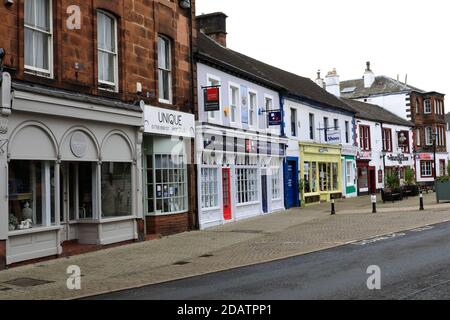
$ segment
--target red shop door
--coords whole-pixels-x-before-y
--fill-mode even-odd
[[[232,219],[231,204],[231,194],[230,196],[231,191],[230,186],[231,186],[230,181],[231,181],[230,170],[229,168],[222,170],[223,192],[223,208],[224,220],[228,221]]]

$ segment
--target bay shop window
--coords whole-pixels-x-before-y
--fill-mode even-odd
[[[62,162],[59,171],[59,190],[57,186],[54,161],[32,161],[12,160],[9,165],[8,189],[9,209],[9,230],[12,231],[53,226],[70,221],[77,221],[128,216],[132,215],[132,193],[131,163],[121,163],[107,162],[101,163],[101,170],[96,162]],[[57,196],[59,201],[60,211],[59,221],[56,221],[56,214]],[[97,187],[99,181],[101,188]],[[101,197],[97,198],[100,192]]]
[[[311,193],[324,192],[330,192],[339,190],[339,168],[338,163],[326,163],[308,162],[304,162],[304,172],[303,176],[304,180],[304,190],[305,194]]]
[[[184,155],[164,154],[147,155],[147,206],[149,214],[162,214],[181,213],[187,211],[188,206],[187,177],[187,170],[186,161]]]

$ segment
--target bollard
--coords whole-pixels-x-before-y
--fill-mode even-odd
[[[335,205],[335,200],[333,196],[331,199],[331,215],[335,215],[336,214]]]
[[[374,194],[371,196],[372,208],[373,208],[372,213],[377,213],[377,198],[376,194]]]
[[[424,192],[420,191],[420,211],[424,211],[424,206],[423,193]]]

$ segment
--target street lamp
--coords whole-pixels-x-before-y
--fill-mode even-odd
[[[433,133],[431,134],[432,138],[433,145],[434,167],[434,174],[433,174],[435,181],[437,178],[437,165],[436,158],[437,140],[437,133]]]

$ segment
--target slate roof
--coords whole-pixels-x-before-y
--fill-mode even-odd
[[[353,109],[336,97],[320,87],[310,79],[285,71],[262,62],[222,46],[201,32],[198,32],[198,48],[197,59],[223,68],[229,72],[234,72],[241,76],[245,77],[274,89],[284,91],[289,96],[317,105],[325,107],[336,108],[350,113],[354,113]]]
[[[414,124],[377,105],[367,103],[359,101],[346,98],[341,98],[341,100],[347,104],[353,109],[357,112],[356,117],[362,119],[366,120],[398,125],[412,127],[414,127]]]
[[[408,92],[412,92],[427,93],[422,90],[398,81],[386,76],[377,76],[373,85],[369,88],[364,88],[364,79],[358,79],[345,81],[341,81],[340,85],[341,89],[341,96],[352,99],[356,99],[368,97],[374,95],[388,94],[393,93]],[[352,87],[354,90],[352,91]],[[345,92],[350,91],[352,92]]]

